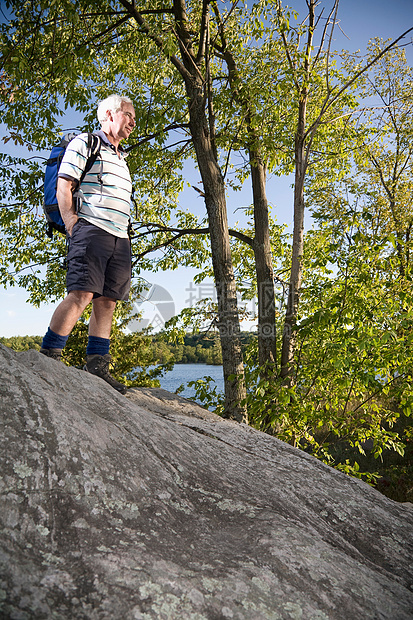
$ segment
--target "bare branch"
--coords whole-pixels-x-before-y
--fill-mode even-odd
[[[135,259],[133,266],[141,259],[148,254],[171,245],[180,238],[187,235],[192,235],[209,234],[209,228],[186,228],[182,229],[174,227],[165,226],[157,223],[150,222],[146,222],[137,227],[137,229],[143,228],[144,226],[150,228],[149,230],[138,234],[138,238],[142,238],[150,234],[154,234],[157,232],[167,232],[176,233],[175,235],[163,242],[150,247],[138,254],[134,254]],[[234,229],[229,229],[229,234],[234,237],[246,243],[251,247],[254,248],[254,240],[247,235]]]
[[[178,233],[168,239],[164,242],[157,244],[148,248],[142,252],[136,255],[135,254],[136,258],[132,266],[135,266],[137,262],[145,256],[150,253],[171,245],[176,241],[183,236],[193,234],[206,234],[209,232],[209,228],[199,229],[196,228],[192,229],[180,229],[153,224],[147,224],[153,226],[158,226],[158,232],[176,232]],[[139,237],[145,236],[145,233],[141,233]],[[147,234],[154,231],[150,230]]]
[[[200,31],[199,40],[198,50],[197,55],[195,60],[196,64],[199,64],[206,53],[207,41],[209,37],[209,21],[208,17],[209,5],[209,0],[203,0],[202,14]]]
[[[152,33],[142,16],[142,12],[137,10],[134,1],[131,3],[127,0],[118,0],[128,12],[130,16],[132,16],[142,29],[143,33],[147,35],[172,63],[180,73],[184,79],[188,79],[190,76],[188,71],[179,59],[174,55],[169,54],[166,52],[164,44],[161,38]]]
[[[141,15],[160,14],[172,14],[174,13],[174,9],[163,8],[161,9],[155,9],[141,10],[140,13]]]
[[[243,233],[234,229],[229,229],[229,232],[230,236],[237,238],[247,244],[248,244],[253,250],[255,246],[254,242],[254,239]]]
[[[324,109],[320,113],[321,116],[325,111],[335,103],[335,102],[341,95],[344,92],[362,75],[370,68],[383,56],[391,49],[403,38],[410,32],[413,31],[413,27],[406,31],[390,44],[370,61],[366,66],[361,69],[347,82],[343,85],[335,96],[326,104]]]
[[[313,67],[316,65],[320,56],[324,46],[324,42],[327,36],[328,25],[333,24],[329,38],[327,53],[327,59],[329,58],[333,34],[334,28],[336,24],[337,15],[338,9],[338,4],[339,0],[335,0],[335,2],[326,21],[321,38],[321,40],[318,52],[314,59],[313,63]],[[334,17],[331,23],[331,19],[334,12]],[[327,66],[328,68],[328,61]]]
[[[133,144],[125,148],[125,151],[129,153],[132,150],[150,141],[164,133],[175,130],[180,129],[186,129],[190,126],[187,124],[172,123],[158,131],[143,137]]]
[[[130,19],[130,15],[128,13],[127,15],[120,19],[120,20],[113,24],[103,31],[99,33],[87,41],[81,42],[79,46],[77,47],[81,47],[89,45],[94,42],[101,39],[107,34],[108,34]]]

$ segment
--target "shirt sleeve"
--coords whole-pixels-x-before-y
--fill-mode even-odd
[[[64,178],[71,180],[79,181],[84,170],[85,169],[88,157],[87,148],[87,134],[81,134],[77,136],[68,144],[59,169],[58,176]]]

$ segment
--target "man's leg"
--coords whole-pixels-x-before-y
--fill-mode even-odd
[[[55,359],[60,359],[62,350],[74,326],[87,306],[91,301],[93,297],[93,293],[82,291],[71,291],[56,309],[52,317],[49,328],[43,339],[41,351],[44,354]]]
[[[123,394],[127,391],[126,386],[122,384],[112,377],[109,371],[109,366],[111,359],[109,352],[110,342],[110,335],[114,310],[116,305],[116,300],[103,296],[93,299],[93,308],[91,318],[89,324],[89,336],[86,354],[86,364],[84,369],[93,374],[102,378],[115,389]]]
[[[53,332],[64,336],[69,335],[75,325],[84,311],[88,304],[92,301],[93,293],[82,291],[70,291],[66,297],[58,306],[54,312],[50,324],[50,328]]]
[[[93,307],[89,325],[89,335],[91,336],[108,339],[110,338],[113,316],[116,305],[116,300],[101,296],[92,300]]]
[[[110,337],[113,315],[117,301],[103,296],[93,299],[93,305],[92,312],[89,324],[89,336],[86,355],[105,355],[109,354],[110,342]]]

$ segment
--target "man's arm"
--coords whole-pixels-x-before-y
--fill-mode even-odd
[[[76,181],[70,179],[59,177],[57,184],[57,190],[56,194],[60,212],[67,231],[71,237],[73,227],[77,221],[78,217],[75,211],[75,208],[72,191],[76,186]]]

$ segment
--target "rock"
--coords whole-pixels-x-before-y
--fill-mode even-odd
[[[34,351],[17,353],[0,346],[1,392],[1,530],[0,617],[5,619],[166,620],[288,620],[411,620],[413,616],[413,507],[391,501],[367,485],[338,472],[294,448],[249,427],[222,419],[183,399],[159,389],[132,389],[124,398],[98,378],[45,357]]]

